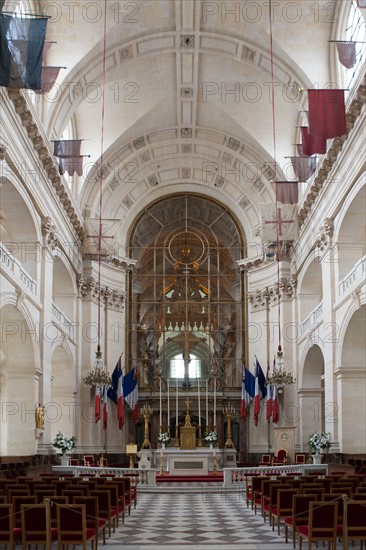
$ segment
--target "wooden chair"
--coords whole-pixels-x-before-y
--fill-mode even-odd
[[[69,465],[72,466],[79,466],[79,459],[75,458],[70,458],[69,461]]]
[[[89,466],[93,467],[95,466],[94,461],[94,456],[92,455],[84,455],[83,460],[84,466]]]
[[[13,505],[8,503],[6,504],[0,504],[0,545],[4,545],[9,546],[10,550],[15,550],[15,543],[20,541],[22,537],[20,528],[14,528],[14,522]]]
[[[49,503],[31,505],[21,505],[21,519],[22,541],[22,550],[26,550],[27,546],[43,544],[46,548],[50,548],[52,541],[57,540],[57,528],[51,528],[50,515],[50,507]]]
[[[98,542],[99,530],[103,531],[102,532],[103,540],[103,544],[106,545],[106,519],[99,517],[98,498],[93,496],[86,496],[82,497],[73,497],[73,504],[81,504],[85,505],[86,513],[86,520],[87,528],[91,528],[95,529],[96,533],[96,540],[95,549],[98,550]]]
[[[272,526],[272,532],[274,529],[275,520],[277,520],[277,532],[280,536],[280,530],[281,518],[288,516],[292,513],[293,496],[299,493],[298,489],[282,488],[277,489],[277,499],[276,503],[272,508],[271,513],[270,522]]]
[[[88,542],[90,542],[92,550],[94,550],[94,543],[96,539],[96,530],[93,528],[87,527],[86,516],[86,510],[85,505],[73,504],[63,505],[57,505],[57,531],[58,549],[60,550],[65,545],[81,545],[84,550],[86,550]]]
[[[302,453],[297,453],[295,456],[295,464],[305,464],[306,462],[306,454]]]
[[[275,455],[272,461],[272,465],[283,465],[287,463],[287,450],[285,449],[279,449],[276,456]]]
[[[269,517],[269,521],[271,525],[272,511],[275,506],[276,506],[277,502],[277,496],[278,492],[283,485],[280,483],[274,483],[269,486],[269,497],[263,504],[263,511],[262,513],[264,522],[266,522],[266,517],[268,512]]]
[[[108,490],[97,490],[93,491],[90,491],[90,496],[96,496],[98,499],[98,504],[99,516],[107,521],[108,525],[109,537],[111,536],[111,527],[113,524],[113,532],[115,532],[116,520],[116,516],[117,512],[112,508],[111,503],[111,492]]]
[[[313,542],[324,541],[329,541],[332,545],[332,549],[336,550],[337,530],[337,518],[338,502],[311,502],[309,509],[309,521],[307,525],[300,525],[298,528],[298,532],[300,539],[300,543],[299,548],[302,549],[302,543],[303,539],[308,540],[308,550],[311,550]]]
[[[345,511],[346,525],[342,520],[342,524],[337,527],[337,535],[343,538],[346,536],[348,540],[353,542],[358,540],[361,541],[361,549],[362,547],[362,541],[366,541],[366,500],[354,502],[345,502]]]
[[[33,495],[28,495],[26,496],[14,496],[12,499],[13,508],[14,512],[14,526],[20,528],[21,526],[21,505],[30,506],[37,504],[37,497]]]
[[[60,504],[68,504],[69,502],[68,497],[64,496],[60,496],[56,495],[58,496],[52,496],[50,499],[50,516],[51,528],[56,528],[57,526],[57,505]]]
[[[271,455],[269,454],[262,454],[261,461],[259,464],[259,466],[270,466],[271,464]]]
[[[308,524],[308,518],[310,503],[317,500],[317,495],[310,495],[294,494],[292,502],[292,512],[290,516],[285,516],[284,520],[285,528],[285,534],[286,544],[288,541],[288,528],[292,529],[293,548],[296,548],[296,535],[298,526]]]
[[[254,508],[254,503],[256,499],[261,498],[261,491],[262,481],[265,480],[269,480],[270,478],[266,476],[256,476],[252,478],[251,490],[250,497],[248,497],[248,501],[246,502],[251,502],[251,507],[253,511]]]

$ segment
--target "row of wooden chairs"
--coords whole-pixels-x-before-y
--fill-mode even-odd
[[[15,543],[22,542],[22,550],[26,550],[27,545],[43,545],[47,550],[51,548],[52,542],[57,540],[59,550],[66,545],[80,545],[85,550],[89,542],[92,550],[97,550],[98,534],[98,518],[91,518],[87,513],[86,504],[54,504],[56,512],[56,526],[52,528],[51,515],[52,506],[47,502],[42,504],[22,505],[20,513],[21,517],[20,527],[14,526],[13,504],[0,504],[0,543],[9,546],[11,550],[15,550]]]
[[[247,506],[251,505],[255,513],[259,506],[265,522],[268,515],[273,531],[276,521],[278,535],[280,535],[281,520],[284,520],[286,541],[287,543],[289,527],[293,532],[293,546],[296,547],[296,532],[300,537],[300,548],[303,539],[308,539],[310,549],[312,540],[329,540],[327,535],[331,532],[331,540],[337,536],[342,536],[342,530],[344,514],[343,499],[350,498],[349,502],[356,519],[349,524],[352,528],[349,535],[348,530],[346,536],[354,536],[356,541],[361,534],[366,539],[366,488],[360,480],[355,477],[343,478],[342,482],[337,483],[338,479],[310,479],[307,475],[305,479],[285,479],[282,475],[278,480],[263,476],[254,476],[248,484],[246,491]],[[321,517],[321,512],[316,512],[319,506],[324,507],[323,511],[325,520],[332,512],[332,506],[336,509],[336,517],[335,530],[331,531],[330,521],[327,525],[329,533],[317,528],[318,516]],[[316,538],[326,534],[325,538]],[[313,504],[310,512],[310,502]],[[305,525],[304,529],[298,528]],[[333,505],[327,507],[329,503]],[[318,503],[317,507],[314,503]]]

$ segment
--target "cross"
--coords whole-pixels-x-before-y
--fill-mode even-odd
[[[187,398],[184,402],[186,405],[186,410],[187,408],[186,412],[189,412],[189,406],[191,402],[188,397]]]
[[[281,216],[281,208],[278,208],[277,211],[277,216],[275,221],[265,221],[265,224],[278,224],[279,228],[279,236],[283,235],[282,234],[282,225],[285,224],[290,224],[294,223],[294,220],[283,220]]]

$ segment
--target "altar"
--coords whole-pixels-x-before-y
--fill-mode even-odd
[[[221,469],[223,465],[223,450],[216,448],[212,449],[208,448],[198,448],[191,450],[184,450],[172,447],[173,448],[157,449],[152,451],[153,457],[153,467],[159,470],[161,457],[163,457],[164,471],[174,475],[206,475],[214,470],[214,456],[216,461],[216,468]]]

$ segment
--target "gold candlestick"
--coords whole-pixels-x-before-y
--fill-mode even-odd
[[[149,440],[149,418],[153,411],[151,407],[145,403],[145,404],[141,410],[144,420],[144,439],[143,443],[141,447],[143,449],[147,449],[151,448],[151,444]]]
[[[217,475],[217,467],[216,454],[216,450],[214,447],[213,454],[213,475]]]
[[[226,415],[227,419],[227,438],[224,447],[227,448],[233,448],[234,446],[232,439],[232,433],[231,422],[233,417],[236,413],[234,406],[230,404],[224,409],[224,414]]]
[[[163,475],[164,473],[164,463],[163,450],[161,450],[160,455],[160,475]]]
[[[198,430],[198,442],[197,446],[200,447],[202,447],[202,428],[200,424],[199,423]]]

